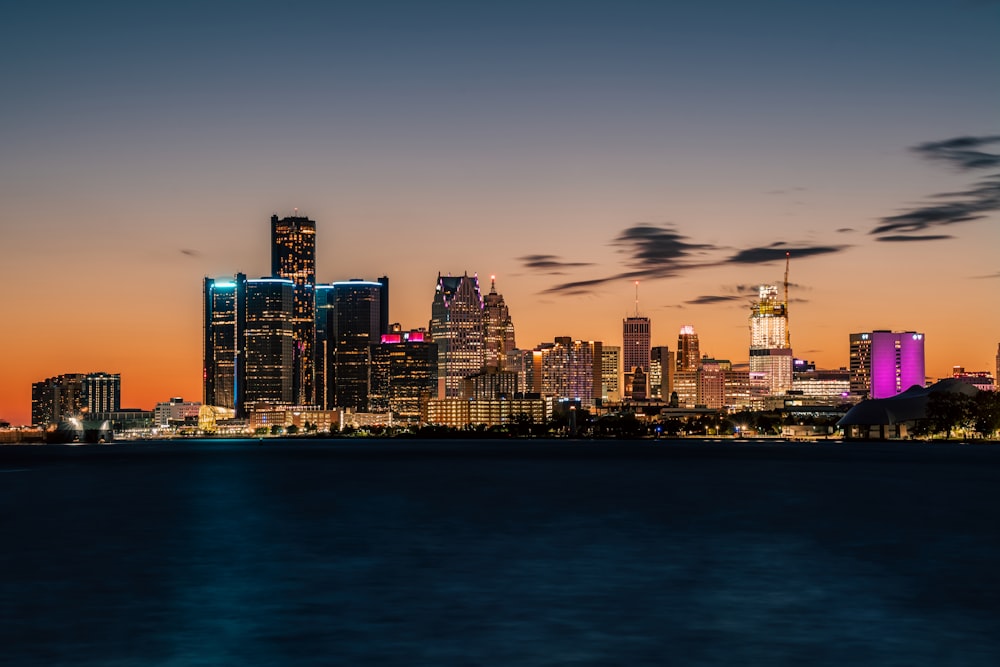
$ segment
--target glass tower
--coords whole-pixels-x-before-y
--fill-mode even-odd
[[[315,403],[314,379],[315,303],[314,295],[315,275],[316,223],[306,217],[296,216],[280,218],[273,214],[271,218],[271,277],[291,280],[294,285],[293,303],[294,307],[293,329],[294,343],[293,347],[292,380],[294,402],[301,405]]]

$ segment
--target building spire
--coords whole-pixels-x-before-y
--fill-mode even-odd
[[[635,299],[635,317],[639,318],[639,282],[637,279],[635,282],[635,290],[636,294]]]

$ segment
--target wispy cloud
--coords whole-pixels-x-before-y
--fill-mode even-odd
[[[931,195],[929,201],[898,214],[881,218],[879,223],[869,232],[881,241],[896,242],[915,240],[941,240],[953,238],[949,235],[919,233],[938,227],[979,220],[992,211],[1000,210],[1000,172],[989,175],[965,190]],[[1000,142],[1000,134],[980,137],[964,136],[942,141],[919,144],[911,149],[924,159],[945,164],[955,170],[961,172],[1000,168],[1000,154],[987,152],[981,148]]]
[[[788,255],[798,258],[835,253],[845,250],[848,246],[828,245],[814,245],[810,246],[802,245],[794,246],[779,242],[766,246],[741,249],[724,261],[728,263],[735,264],[753,264],[766,263],[778,260],[783,260]]]
[[[560,257],[553,255],[540,255],[529,255],[518,258],[522,263],[525,268],[555,275],[564,273],[564,269],[568,269],[589,266],[593,264],[585,262],[571,262],[563,261]]]
[[[685,305],[709,305],[734,301],[745,301],[747,297],[735,295],[703,295],[684,302]]]

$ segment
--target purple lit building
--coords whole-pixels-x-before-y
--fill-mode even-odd
[[[921,387],[925,386],[924,335],[913,331],[901,332],[882,331],[872,331],[870,335],[870,398],[876,399],[894,396],[903,392],[915,385]]]

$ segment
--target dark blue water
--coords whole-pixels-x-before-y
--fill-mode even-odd
[[[849,665],[1000,665],[1000,446],[475,442],[241,443],[216,441],[77,447],[1,447],[0,454],[0,663],[6,665]]]

